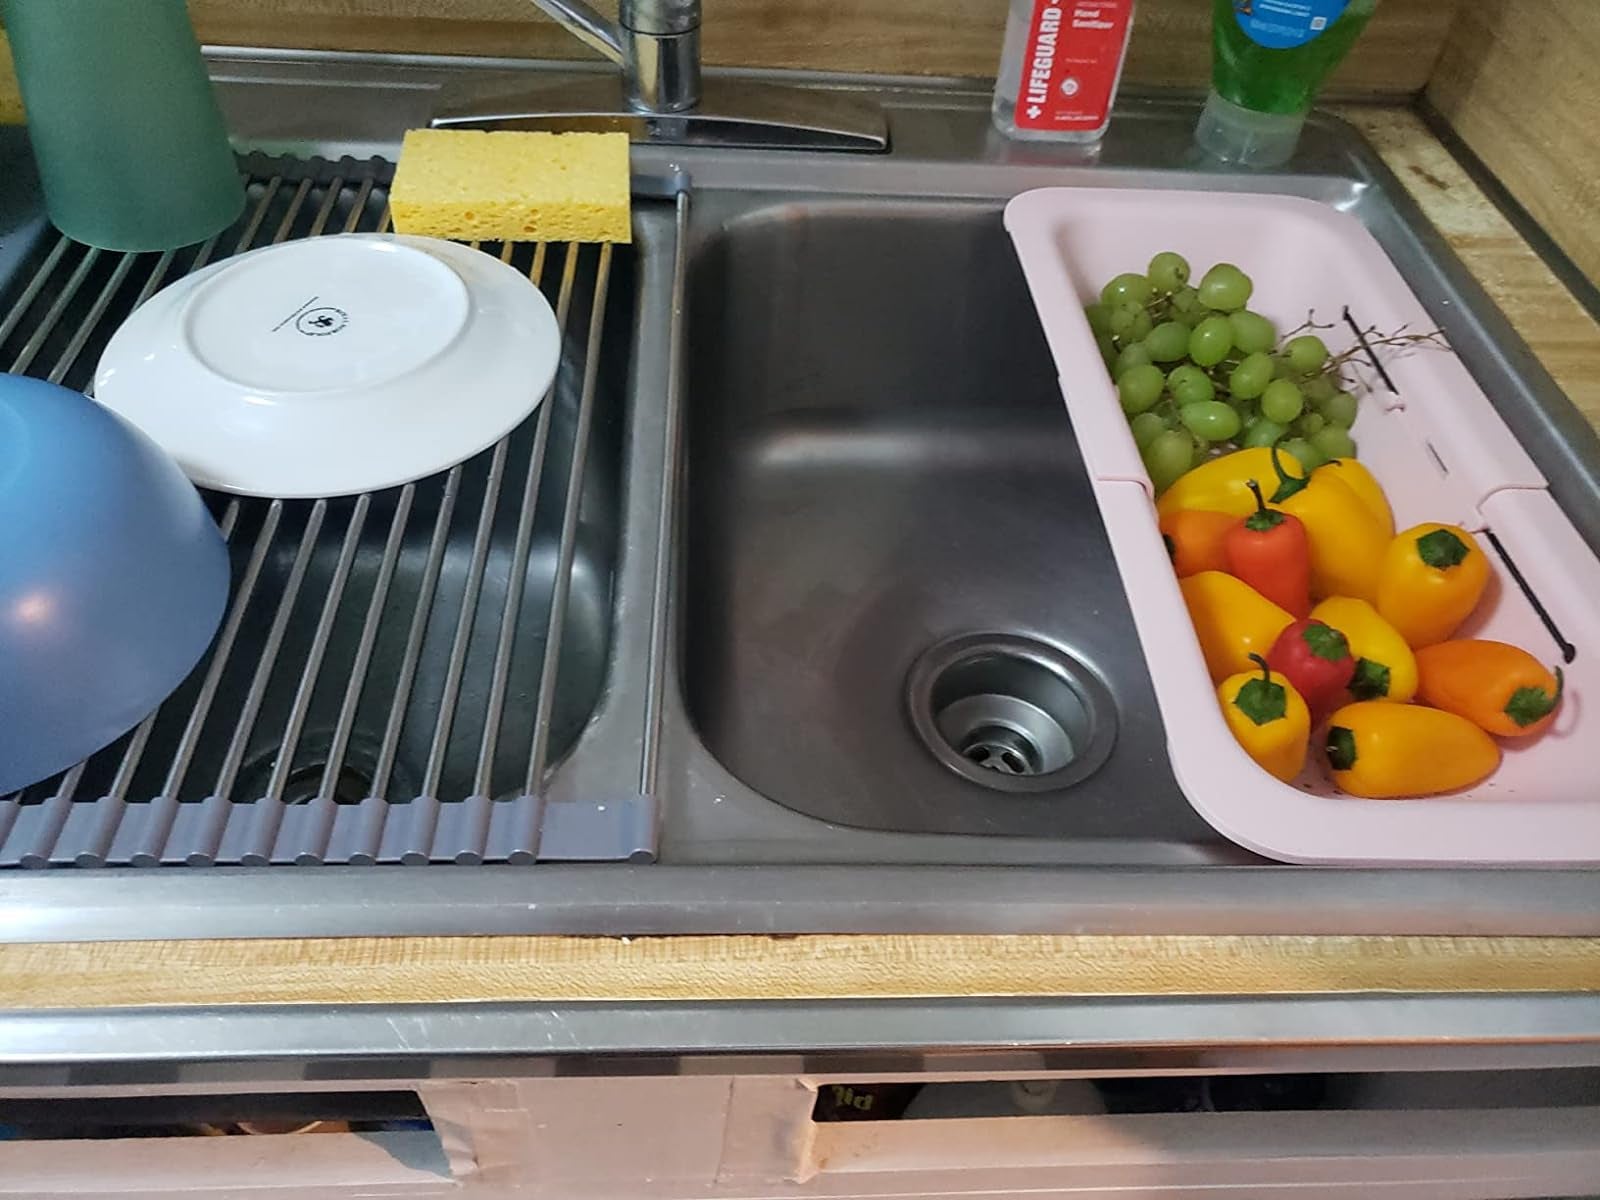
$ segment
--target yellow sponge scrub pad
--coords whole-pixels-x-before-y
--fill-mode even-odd
[[[422,129],[406,132],[390,195],[391,215],[396,232],[461,240],[611,242],[631,242],[629,140],[624,133],[561,133]]]

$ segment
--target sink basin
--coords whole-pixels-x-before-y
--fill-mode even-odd
[[[502,636],[497,621],[511,583],[517,519],[536,426],[531,420],[511,438],[498,496],[488,498],[488,458],[468,463],[460,473],[446,523],[436,585],[430,582],[429,555],[450,477],[436,476],[417,487],[370,652],[367,684],[353,713],[349,744],[331,781],[336,799],[350,804],[374,793],[400,803],[422,795],[456,798],[472,794],[487,715],[487,689]],[[553,694],[549,752],[553,761],[566,753],[597,706],[607,668],[616,557],[621,379],[602,370],[598,389],[597,438],[585,480],[583,535],[576,544],[568,613],[562,632],[560,683]],[[552,397],[551,431],[525,569],[516,582],[523,595],[511,633],[510,680],[490,769],[490,795],[514,794],[523,785],[550,608],[577,399],[575,384],[565,376]],[[350,597],[328,635],[320,686],[314,690],[287,775],[286,803],[307,802],[321,787],[352,664],[366,627],[364,607],[378,583],[399,492],[377,494],[357,535],[344,594]],[[256,665],[270,653],[272,601],[286,591],[312,505],[286,506],[255,588],[263,601],[248,610],[212,706],[213,721],[202,735],[178,796],[186,801],[210,795],[224,769],[236,715],[244,708]],[[338,563],[355,502],[332,502],[306,560],[302,603],[294,606],[275,657],[290,667],[305,664]],[[257,719],[243,742],[234,798],[248,800],[265,794],[284,745],[284,726],[300,682],[298,670],[270,672]],[[188,716],[184,694],[163,708],[130,789],[132,795],[162,795],[153,771],[171,762]],[[403,707],[386,775],[377,779],[397,688],[403,684],[411,622],[420,605],[428,614],[427,630],[410,667],[410,702]],[[237,578],[243,571],[267,512],[253,507],[233,537]],[[454,653],[463,655],[456,715],[442,740],[437,718]],[[474,539],[487,501],[494,513],[481,569],[473,570]],[[459,644],[456,635],[468,588],[476,584],[479,618]],[[115,761],[101,756],[79,790],[98,796]]]
[[[764,203],[725,222],[690,261],[685,693],[691,718],[710,751],[743,783],[791,809],[841,825],[911,832],[1061,838],[1207,838],[1208,832],[1179,794],[1166,762],[1162,731],[1124,597],[1025,284],[994,205],[888,201]],[[936,700],[910,683],[918,659],[962,637],[991,663],[993,679],[967,691],[971,720],[956,719],[954,750],[978,769],[962,772],[912,720]],[[1042,655],[1054,660],[1066,716],[1010,693],[1029,690],[1027,663]],[[1044,758],[1051,722],[1067,734],[1068,747],[1054,787]],[[1099,734],[1099,764],[1082,762]]]
[[[554,582],[582,374],[563,371],[550,398],[550,423],[515,622],[504,640],[498,623],[511,579],[523,483],[533,466],[537,417],[509,439],[501,481],[490,495],[491,452],[415,487],[379,615],[369,622],[366,606],[378,586],[402,491],[376,493],[356,533],[338,616],[327,633],[322,668],[284,768],[285,729],[351,527],[354,499],[332,501],[308,543],[305,536],[315,505],[286,502],[272,532],[262,533],[274,513],[266,504],[243,504],[233,538],[236,590],[263,535],[271,540],[235,642],[176,796],[185,802],[217,794],[243,801],[265,795],[278,771],[286,803],[307,802],[321,790],[344,703],[349,672],[369,625],[373,636],[365,687],[352,711],[347,747],[326,782],[338,802],[353,803],[373,794],[402,803],[418,796],[457,798],[473,794],[488,713],[487,690],[502,641],[511,647],[508,688],[488,769],[489,795],[512,795],[523,786]],[[603,365],[597,376],[595,416],[560,659],[562,668],[550,711],[549,757],[557,760],[569,750],[599,700],[607,666],[618,541],[621,419],[626,391],[626,372]],[[175,760],[201,677],[161,710],[127,793],[133,798],[168,794],[164,776]],[[275,652],[269,644],[277,601],[288,592],[303,543],[308,545],[302,582]],[[79,783],[79,795],[102,796],[121,760],[102,754]],[[266,674],[258,717],[235,739],[259,662],[275,658],[281,667]],[[460,657],[460,696],[444,737],[437,719],[453,656]],[[613,265],[615,296],[627,297],[632,261],[624,254]],[[469,589],[476,589],[478,618],[464,638],[456,635]],[[619,302],[608,315],[613,337],[628,339],[629,306]],[[428,619],[425,634],[408,663],[408,638],[419,606]],[[474,567],[474,540],[486,508],[491,514],[481,567]],[[430,571],[430,550],[441,529],[436,583]],[[410,700],[396,712],[394,694],[408,686]],[[547,286],[560,278],[558,263],[546,272]],[[212,506],[225,515],[228,504],[219,496]],[[574,299],[587,312],[589,295]],[[393,721],[393,746],[384,748]]]
[[[563,366],[544,405],[500,445],[412,486],[325,502],[209,498],[233,551],[232,612],[207,661],[134,735],[8,804],[64,810],[54,849],[38,847],[54,819],[26,811],[7,820],[37,844],[14,852],[24,863],[317,861],[339,855],[341,815],[309,816],[294,808],[364,806],[400,829],[408,806],[421,799],[407,846],[366,846],[366,859],[451,857],[450,846],[435,846],[439,809],[455,816],[470,797],[479,805],[525,797],[530,776],[561,762],[599,711],[613,650],[637,257],[627,246],[608,253],[603,270],[597,247],[519,247],[503,255],[569,311]],[[12,316],[0,339],[0,363],[85,387],[104,339],[144,295],[205,256],[214,259],[261,242],[379,227],[384,173],[351,177],[326,164],[254,160],[248,207],[238,226],[206,246],[163,261],[104,255],[44,234],[0,302]],[[493,857],[496,844],[486,822],[477,855]]]

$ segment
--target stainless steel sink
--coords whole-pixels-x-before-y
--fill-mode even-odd
[[[1150,685],[1040,332],[999,216],[1011,195],[1048,184],[1289,192],[1349,209],[1372,229],[1540,464],[1591,544],[1600,545],[1600,445],[1374,155],[1346,125],[1316,120],[1291,171],[1267,176],[1219,173],[1193,157],[1189,100],[1130,101],[1097,151],[1012,146],[991,134],[981,89],[911,82],[856,90],[886,105],[894,146],[888,155],[635,147],[636,244],[609,259],[607,301],[591,306],[599,270],[579,270],[568,324],[569,367],[552,403],[544,477],[529,475],[536,425],[462,471],[450,522],[433,523],[449,480],[419,484],[397,555],[386,554],[397,494],[373,496],[323,653],[328,680],[297,702],[351,513],[333,504],[281,636],[271,639],[310,510],[287,505],[233,653],[270,664],[261,710],[304,719],[292,765],[274,770],[281,720],[249,733],[228,825],[278,831],[265,853],[198,861],[291,863],[286,832],[330,822],[314,867],[0,870],[0,938],[554,931],[592,933],[800,930],[1600,933],[1600,873],[1574,871],[1318,870],[1269,865],[1220,838],[1191,812],[1172,779]],[[323,174],[384,170],[339,154],[388,153],[472,64],[239,55],[215,63],[233,126],[262,149],[323,156]],[[346,717],[338,704],[385,561],[394,571],[362,701]],[[412,659],[415,683],[384,790],[366,768],[390,735],[392,681]],[[70,797],[46,795],[34,820],[53,836],[94,826]],[[411,615],[435,550],[443,585],[415,655],[407,650]],[[210,792],[231,744],[205,727],[194,747],[194,787]],[[212,711],[225,734],[251,704],[250,687],[224,675]],[[378,854],[352,855],[346,833],[374,811],[385,831]],[[329,779],[318,758],[344,722],[350,772]],[[251,508],[233,530],[245,568],[263,515]],[[174,743],[158,719],[147,752],[163,761]],[[531,813],[537,833],[518,841],[510,814]],[[542,284],[559,297],[562,264],[553,253]],[[544,650],[552,626],[562,651],[551,667]]]
[[[1165,758],[1161,725],[1114,565],[1030,300],[994,205],[936,200],[818,201],[716,193],[696,198],[696,218],[715,228],[690,259],[684,685],[689,712],[706,747],[744,784],[793,810],[842,825],[911,832],[1172,841],[1215,840],[1178,793]],[[928,670],[960,690],[959,661],[982,655],[992,677],[957,696],[913,685],[918,660],[964,637],[970,644]],[[1053,656],[1061,687],[1052,705],[1023,698],[1041,655]],[[1058,733],[1068,743],[1052,762],[1045,754]]]
[[[220,793],[241,801],[269,795],[276,773],[284,804],[307,803],[328,786],[337,802],[353,804],[374,793],[404,802],[418,796],[467,797],[481,787],[480,765],[491,796],[519,791],[537,716],[539,672],[558,573],[558,553],[582,374],[563,372],[552,395],[546,453],[536,455],[537,421],[530,421],[510,439],[498,481],[491,478],[491,455],[461,471],[424,480],[409,497],[399,488],[374,495],[357,525],[354,499],[332,502],[307,540],[314,505],[245,506],[232,534],[237,577],[243,575],[269,521],[276,523],[238,633],[176,795],[187,802]],[[618,538],[622,414],[626,392],[625,361],[619,356],[598,371],[591,439],[560,659],[561,675],[548,718],[550,760],[563,758],[596,708],[607,671]],[[130,796],[168,795],[163,776],[178,751],[192,707],[182,692],[161,710],[127,790]],[[339,587],[345,600],[321,640],[322,669],[292,745],[286,745],[284,721],[295,709],[305,664],[318,643],[323,599]],[[618,302],[606,314],[615,337],[626,342],[631,318],[629,263],[622,255],[611,272]],[[263,658],[284,666],[266,675],[257,718],[238,742],[232,736]],[[525,559],[517,570],[517,537],[526,481],[542,458]],[[104,795],[118,760],[101,755],[79,784],[79,795]],[[305,544],[300,594],[273,648],[275,604],[293,584]],[[460,674],[454,721],[441,729],[438,703],[453,672]],[[349,673],[366,637],[366,688],[347,706]],[[503,647],[509,681],[503,702],[491,709],[486,697]],[[507,631],[496,623],[512,586],[523,595]],[[471,592],[481,616],[463,636],[456,635]],[[490,755],[479,763],[491,710],[500,716]],[[232,787],[220,788],[231,754],[239,760]],[[488,513],[481,563],[473,559],[478,529]],[[410,639],[418,611],[425,615],[424,634],[412,649]],[[345,745],[332,772],[325,770],[337,740]],[[394,697],[403,691],[416,701],[396,707]],[[198,671],[188,684],[191,692],[204,682]],[[369,622],[367,604],[382,605]],[[586,313],[588,296],[574,299]]]
[[[67,773],[0,802],[0,866],[514,860],[538,856],[550,812],[561,827],[545,852],[623,858],[650,850],[650,842],[578,801],[547,811],[545,781],[591,722],[603,727],[618,704],[601,711],[615,624],[637,257],[631,248],[484,246],[541,285],[567,326],[562,370],[537,412],[502,442],[458,467],[402,488],[328,501],[292,502],[210,497],[233,551],[233,599],[210,656],[136,731]],[[250,202],[236,226],[199,247],[167,255],[125,255],[89,250],[33,225],[15,239],[32,247],[13,274],[0,335],[0,363],[84,388],[109,333],[145,296],[184,272],[275,241],[385,228],[388,166],[257,157],[248,160]]]

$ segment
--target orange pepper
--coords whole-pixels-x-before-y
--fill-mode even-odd
[[[1364,700],[1344,707],[1333,713],[1326,733],[1325,748],[1335,785],[1349,794],[1367,798],[1397,798],[1440,794],[1474,786],[1498,767],[1501,755],[1497,743],[1473,723],[1450,712],[1416,705]]]
[[[1227,571],[1228,565],[1225,543],[1228,533],[1236,523],[1236,518],[1227,513],[1196,509],[1170,511],[1160,517],[1159,525],[1176,573],[1181,578],[1208,570]]]
[[[1552,722],[1564,690],[1564,676],[1559,666],[1550,671],[1529,653],[1516,646],[1492,640],[1457,640],[1438,643],[1416,652],[1420,701],[1465,718],[1489,733],[1507,737],[1524,737],[1539,733]]]
[[[1264,657],[1282,630],[1293,621],[1291,614],[1230,574],[1208,570],[1178,581],[1213,682],[1219,684],[1235,674],[1256,672],[1255,656]]]
[[[1445,640],[1471,615],[1482,596],[1491,573],[1487,559],[1471,534],[1456,526],[1427,522],[1405,530],[1390,542],[1378,573],[1375,607],[1415,651]]]

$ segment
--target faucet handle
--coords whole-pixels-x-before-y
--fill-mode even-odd
[[[674,113],[693,109],[700,100],[700,0],[620,0],[618,21],[611,22],[583,0],[533,0],[538,7],[589,46],[623,68],[625,96],[630,107],[642,112]]]

